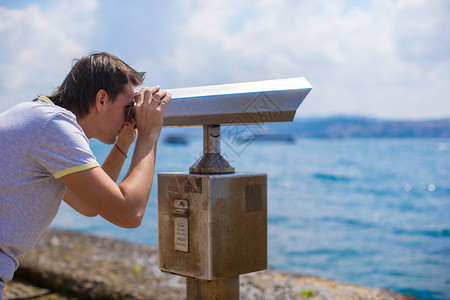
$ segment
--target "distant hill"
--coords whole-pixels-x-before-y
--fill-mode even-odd
[[[409,121],[391,120],[387,120],[359,117],[347,117],[333,116],[335,117],[317,118],[309,118],[299,119],[289,123],[285,123],[271,124],[266,126],[269,132],[289,133],[302,138],[450,138],[450,119]]]
[[[306,118],[297,119],[292,122],[267,124],[263,124],[263,126],[251,125],[253,126],[242,125],[235,129],[224,126],[222,128],[223,134],[237,134],[232,138],[241,138],[266,132],[270,134],[291,135],[298,138],[320,138],[331,139],[354,138],[450,138],[450,119],[410,121],[388,120],[361,117],[333,116],[334,117]],[[182,127],[178,128],[165,128],[162,136],[176,134],[192,139],[201,139],[203,134],[202,127]]]

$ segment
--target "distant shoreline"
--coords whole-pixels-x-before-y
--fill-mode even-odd
[[[450,138],[450,118],[446,119],[432,120],[410,120],[388,120],[358,117],[338,117],[334,117],[295,119],[292,123],[276,124],[271,124],[267,126],[270,129],[285,133],[292,133],[301,138],[323,138],[327,139],[334,138]]]
[[[252,135],[256,137],[258,134],[287,135],[291,135],[297,138],[337,139],[358,138],[439,138],[450,139],[450,118],[429,120],[394,120],[370,118],[353,116],[331,116],[329,117],[297,117],[292,122],[276,123],[264,123],[256,125],[240,125],[238,130],[233,131],[224,126],[222,130],[233,138],[240,138],[251,139]],[[176,132],[185,137],[197,138],[202,136],[201,128],[184,127],[182,128],[171,128],[166,132],[169,134]]]

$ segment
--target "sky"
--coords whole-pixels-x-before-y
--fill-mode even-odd
[[[0,0],[0,113],[18,103],[32,100],[39,94],[49,95],[63,80],[71,68],[73,60],[95,51],[106,51],[114,54],[139,71],[147,71],[145,86],[159,85],[165,89],[297,77],[305,77],[314,88],[297,111],[296,118],[338,115],[351,115],[389,119],[433,119],[450,117],[450,36],[447,32],[450,27],[450,0],[376,0],[368,1],[346,0],[197,0],[154,1],[148,0],[121,1],[117,0]]]

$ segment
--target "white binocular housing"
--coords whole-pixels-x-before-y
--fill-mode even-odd
[[[196,87],[173,89],[168,90],[172,93],[172,99],[165,111],[164,126],[190,126],[240,124],[253,124],[292,121],[298,108],[312,88],[309,82],[303,77],[296,78],[260,81]]]

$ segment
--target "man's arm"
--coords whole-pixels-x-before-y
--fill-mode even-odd
[[[102,169],[106,172],[111,179],[116,182],[119,176],[125,161],[127,157],[121,152],[128,153],[129,148],[135,139],[136,137],[136,130],[134,127],[135,123],[133,122],[124,125],[124,127],[116,141],[117,147],[113,145],[113,147],[102,165]],[[92,217],[99,215],[90,205],[81,199],[73,192],[68,187],[63,199],[69,205],[74,209],[85,216]]]
[[[127,157],[126,155],[131,145],[136,137],[136,130],[134,127],[135,123],[125,124],[123,128],[116,141],[116,145],[112,148],[109,154],[105,160],[102,165],[102,169],[110,176],[113,181],[117,182],[117,180]]]
[[[135,149],[129,170],[124,180],[118,186],[103,169],[98,167],[60,177],[68,189],[84,202],[85,208],[93,208],[87,212],[92,215],[99,214],[107,220],[121,227],[132,228],[139,226],[142,220],[150,193],[153,180],[157,144],[162,126],[164,111],[172,95],[162,91],[154,95],[165,99],[159,104],[151,100],[152,96],[158,88],[147,88],[142,90],[137,98],[136,114],[138,133]],[[83,203],[78,206],[83,208]]]

